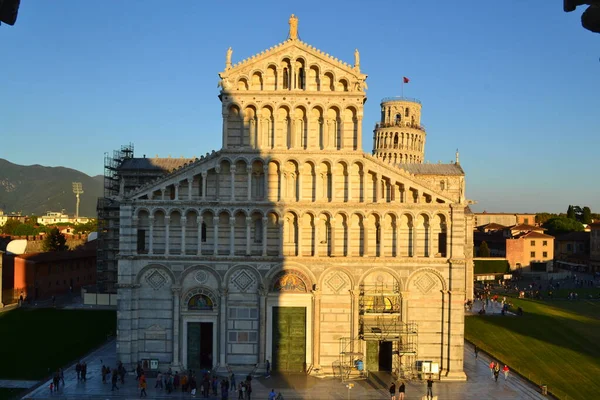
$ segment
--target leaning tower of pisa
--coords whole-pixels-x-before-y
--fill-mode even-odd
[[[381,100],[381,120],[375,125],[373,141],[373,155],[386,162],[394,164],[409,163],[423,163],[426,134],[425,129],[421,122],[421,105],[420,100],[401,97],[392,97]]]

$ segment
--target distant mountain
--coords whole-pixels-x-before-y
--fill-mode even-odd
[[[24,166],[11,163],[5,159],[0,159],[0,209],[6,213],[19,212],[25,215],[35,214],[39,216],[44,215],[48,211],[59,211],[63,210],[70,215],[75,215],[76,198],[72,190],[72,182],[81,182],[84,192],[80,197],[80,216],[96,217],[96,208],[97,198],[103,196],[103,179],[101,175],[91,177],[79,171],[63,167],[46,167],[39,165]]]

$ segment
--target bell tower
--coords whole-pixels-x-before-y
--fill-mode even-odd
[[[426,134],[425,129],[421,122],[421,102],[416,99],[401,97],[390,97],[382,99],[381,106],[381,119],[375,126],[373,140],[373,155],[385,162],[394,164],[423,163]]]

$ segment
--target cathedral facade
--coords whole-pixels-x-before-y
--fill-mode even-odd
[[[366,75],[361,72],[359,51],[355,52],[352,66],[298,40],[298,18],[291,16],[288,40],[234,65],[231,48],[227,51],[224,71],[219,74],[222,109],[222,148],[198,159],[185,160],[141,186],[121,183],[118,270],[118,358],[128,366],[144,360],[158,360],[160,368],[261,370],[269,359],[274,370],[303,372],[320,375],[355,373],[360,360],[367,370],[385,370],[407,378],[426,365],[443,379],[463,379],[464,301],[472,297],[472,216],[464,196],[464,173],[459,163],[423,164],[426,132],[421,123],[421,104],[415,99],[389,98],[381,102],[381,120],[375,125],[373,156],[362,151]]]

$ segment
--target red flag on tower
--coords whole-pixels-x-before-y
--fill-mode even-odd
[[[403,83],[409,83],[410,80],[408,79],[410,78],[404,77],[403,78]]]

